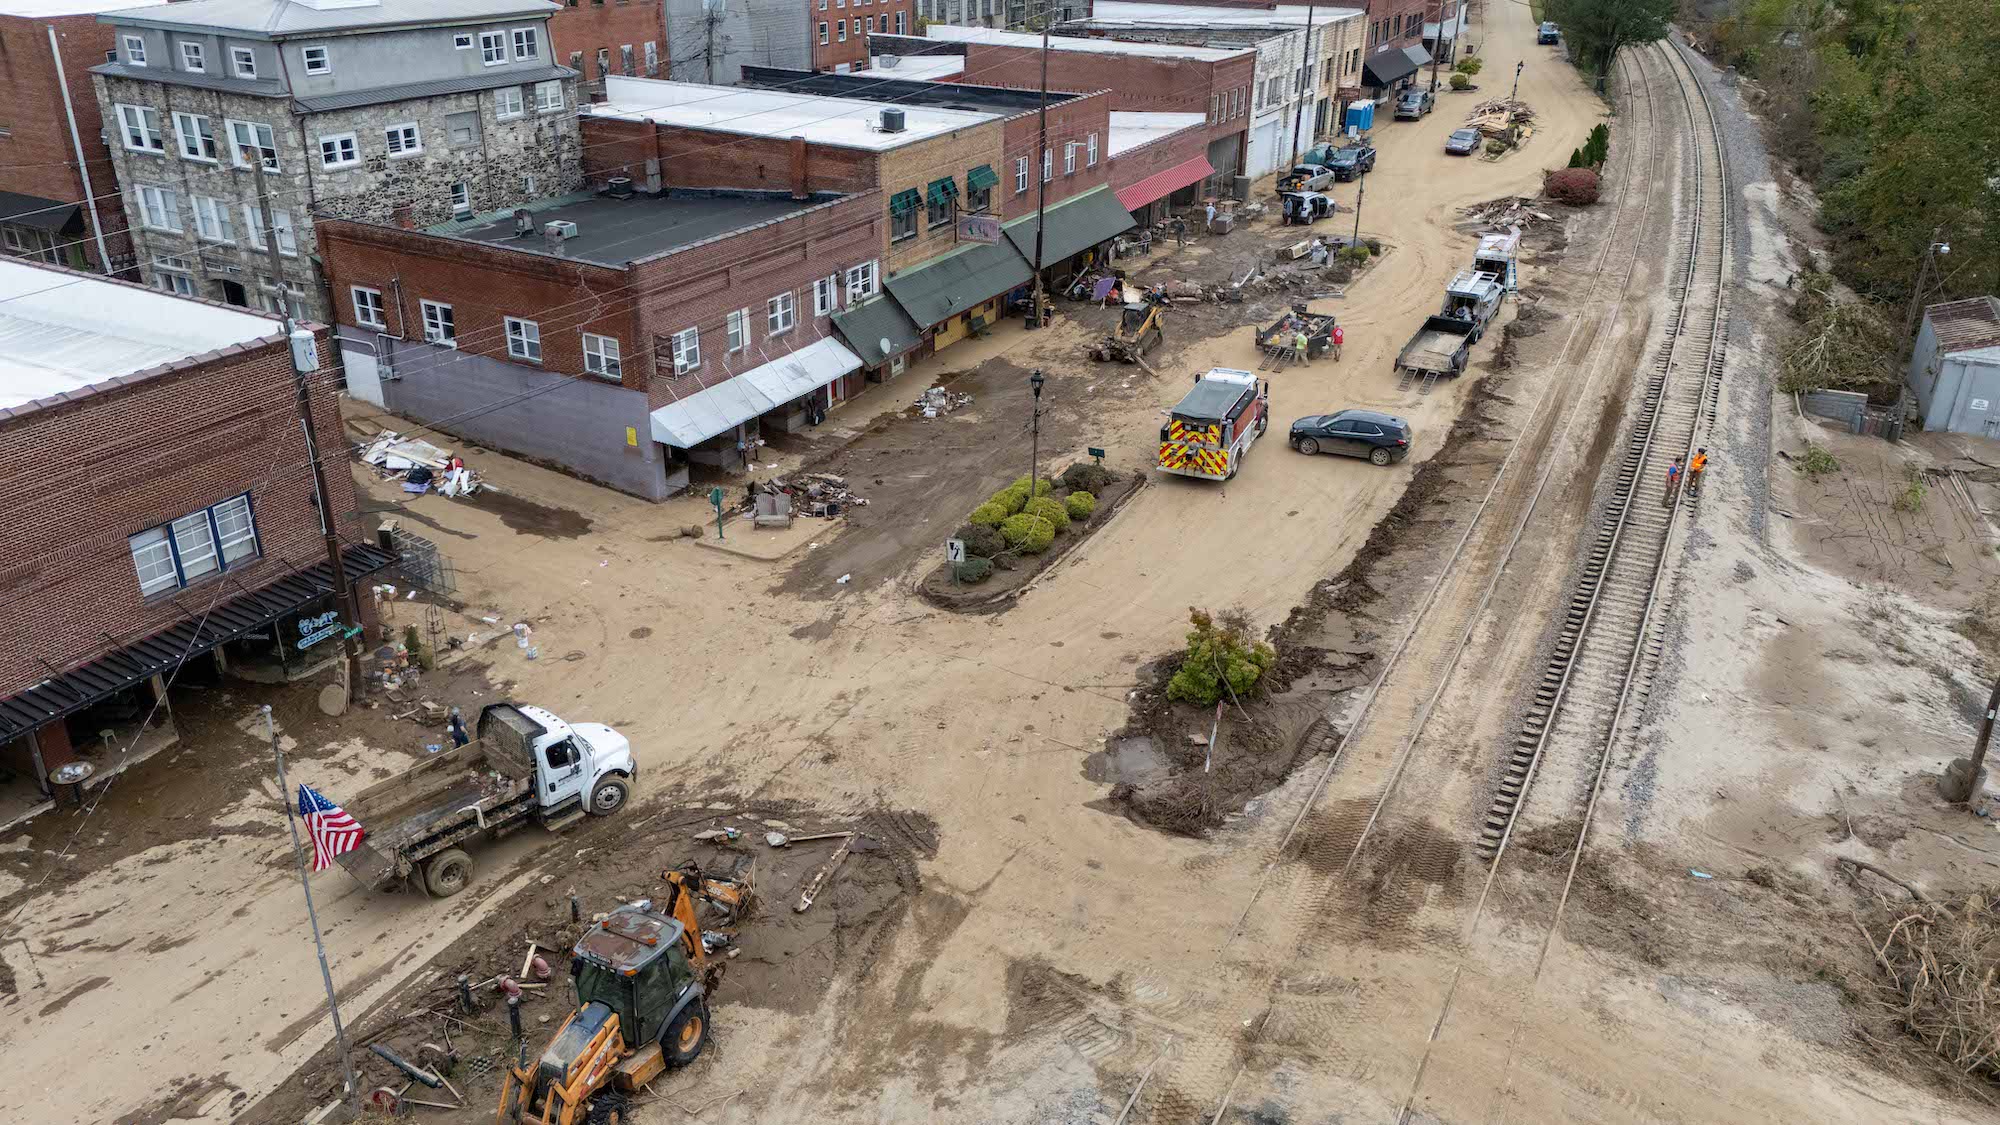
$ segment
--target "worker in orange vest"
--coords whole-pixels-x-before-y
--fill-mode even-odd
[[[1701,447],[1689,462],[1687,472],[1687,493],[1691,498],[1699,496],[1704,473],[1709,460],[1705,447]]]

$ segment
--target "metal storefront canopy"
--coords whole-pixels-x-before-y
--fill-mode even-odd
[[[921,332],[897,303],[888,296],[878,296],[854,305],[832,317],[836,329],[865,366],[878,366],[888,359],[917,346],[921,339]],[[884,340],[889,341],[886,349],[881,345]]]
[[[1192,159],[1152,174],[1116,192],[1119,204],[1128,211],[1136,210],[1191,185],[1198,183],[1215,172],[1205,155]]]
[[[765,364],[656,409],[650,413],[652,440],[685,450],[751,419],[773,410],[862,367],[859,359],[836,339],[824,338]]]
[[[0,702],[0,743],[5,743],[155,676],[170,672],[183,661],[208,652],[331,593],[330,568],[325,561],[216,604],[206,613],[197,612],[207,597],[189,593],[189,618],[156,634],[104,654],[76,668],[25,688]],[[396,561],[396,556],[371,546],[356,543],[343,550],[342,565],[349,583],[356,583]]]
[[[885,281],[885,287],[919,328],[930,328],[1029,281],[1033,275],[1027,263],[1009,242],[965,245],[918,268],[903,271]]]
[[[967,176],[967,186],[970,191],[975,191],[996,186],[999,181],[997,173],[988,165],[983,164],[970,170]]]
[[[0,222],[33,228],[52,233],[80,234],[84,228],[79,204],[0,190]]]
[[[1385,89],[1404,78],[1416,72],[1418,67],[1429,62],[1428,55],[1419,48],[1408,48],[1401,50],[1380,51],[1366,58],[1363,67],[1363,85]],[[1424,57],[1421,63],[1411,57],[1411,50]]]
[[[1059,262],[1134,227],[1131,216],[1109,187],[1099,188],[1064,201],[1047,209],[1048,231],[1043,239],[1042,262],[1044,266]],[[1032,262],[1035,251],[1037,219],[1032,216],[1005,224],[1004,231],[1024,258]]]

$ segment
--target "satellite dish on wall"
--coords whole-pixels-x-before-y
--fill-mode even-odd
[[[887,337],[883,337],[878,340],[879,350],[886,356],[892,351],[892,341]]]

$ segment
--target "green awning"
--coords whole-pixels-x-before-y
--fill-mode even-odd
[[[849,306],[846,310],[834,313],[832,319],[835,329],[867,367],[878,367],[889,358],[915,348],[921,341],[921,333],[901,307],[890,296],[882,295]]]
[[[976,191],[996,186],[1000,180],[990,165],[983,164],[969,171],[967,178],[967,187],[969,191]]]
[[[933,181],[929,184],[926,198],[931,205],[938,206],[945,206],[949,200],[958,195],[954,178],[947,177]]]
[[[1042,261],[1043,266],[1055,264],[1112,238],[1134,226],[1130,214],[1108,187],[1094,189],[1047,208],[1048,230],[1043,240]],[[1003,225],[1004,232],[1025,259],[1032,262],[1034,257],[1037,219],[1032,215]]]
[[[913,188],[896,193],[891,199],[889,205],[889,211],[891,215],[898,215],[916,210],[919,206],[921,201],[919,193]]]
[[[1025,260],[1005,239],[995,244],[966,244],[917,268],[902,270],[888,278],[884,286],[918,328],[929,328],[986,301],[1027,283],[1032,275]]]

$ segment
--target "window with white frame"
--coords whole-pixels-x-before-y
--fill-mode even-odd
[[[231,142],[232,163],[239,168],[250,168],[252,158],[260,159],[265,170],[271,172],[279,171],[278,157],[273,130],[269,124],[229,120],[225,122]]]
[[[814,311],[816,316],[827,316],[837,307],[837,277],[826,277],[814,280]]]
[[[474,36],[470,33],[457,33],[454,37],[454,49],[469,50],[475,46]]]
[[[1044,150],[1042,154],[1042,162],[1041,177],[1044,184],[1053,178],[1053,150]]]
[[[178,45],[182,68],[187,72],[205,73],[205,57],[204,48],[201,43],[190,41],[180,41]]]
[[[123,50],[122,61],[131,66],[138,67],[145,67],[147,62],[145,43],[143,36],[133,35],[122,36]]]
[[[650,41],[643,44],[643,58],[646,75],[650,77],[657,75],[659,70],[658,49],[657,42]]]
[[[521,88],[513,86],[499,88],[495,93],[495,114],[497,119],[506,119],[522,116],[524,112],[524,101]]]
[[[511,357],[528,360],[539,363],[543,357],[538,322],[508,316],[505,320],[505,328],[508,346],[508,352]]]
[[[205,196],[197,195],[191,197],[198,236],[207,241],[231,244],[235,242],[231,207],[224,201]]]
[[[534,87],[534,101],[536,112],[543,113],[558,111],[564,108],[564,96],[561,80],[550,80],[536,83]]]
[[[385,129],[385,137],[388,154],[392,157],[400,157],[418,154],[422,151],[420,132],[418,125],[414,123],[404,123],[390,126]]]
[[[146,185],[141,185],[138,190],[142,226],[151,229],[176,233],[182,230],[180,217],[178,192],[168,188]]]
[[[192,278],[182,273],[162,273],[155,273],[153,284],[164,291],[183,296],[191,297],[195,295],[195,285]]]
[[[236,78],[253,79],[257,77],[255,50],[245,47],[231,47],[231,55],[232,73]]]
[[[216,143],[210,119],[205,116],[181,112],[175,112],[174,119],[180,155],[184,158],[214,163],[217,159]]]
[[[740,352],[749,346],[749,336],[750,310],[746,308],[730,312],[727,317],[727,346],[730,353]]]
[[[830,40],[830,31],[829,24],[822,20],[818,25],[818,40],[821,45],[829,44]]]
[[[358,146],[355,134],[347,133],[317,139],[323,168],[332,169],[349,167],[359,163]]]
[[[877,291],[877,264],[873,260],[850,268],[846,272],[845,279],[847,296],[850,303],[868,298]]]
[[[480,32],[480,45],[483,66],[504,64],[507,60],[505,33],[500,31]]]
[[[620,342],[615,338],[584,332],[582,336],[585,371],[615,381],[622,377]]]
[[[671,338],[671,352],[675,376],[687,374],[697,368],[701,363],[698,328],[688,328],[673,334]]]
[[[302,47],[301,55],[304,71],[309,75],[323,75],[330,74],[332,70],[331,64],[330,47],[322,45]]]
[[[469,183],[465,181],[456,181],[450,185],[450,197],[451,207],[454,215],[468,215],[472,213],[469,189]]]
[[[1087,135],[1087,166],[1094,167],[1099,162],[1099,136],[1096,132],[1092,132]]]
[[[350,290],[356,323],[363,326],[381,329],[386,328],[382,293],[376,289],[354,286]]]
[[[1021,157],[1016,160],[1015,181],[1015,189],[1017,195],[1027,192],[1029,180],[1029,158]]]
[[[512,28],[513,57],[518,60],[527,60],[537,58],[539,49],[539,33],[536,27]]]
[[[428,300],[420,301],[424,328],[424,339],[430,343],[456,347],[456,333],[453,306]]]
[[[273,219],[269,227],[275,231],[279,252],[287,256],[295,256],[297,252],[296,239],[291,217],[288,211],[278,210],[273,212]],[[257,204],[245,204],[243,208],[247,243],[260,250],[265,249],[265,234],[266,226],[261,209]]]
[[[598,49],[596,56],[597,73],[600,80],[611,73],[610,56],[610,51],[607,47]]]
[[[635,76],[635,68],[634,53],[631,45],[620,45],[620,61],[622,72],[625,76]]]
[[[121,104],[116,107],[126,148],[133,151],[157,153],[164,152],[164,140],[160,127],[160,119],[158,111],[151,108]]]
[[[900,35],[907,34],[908,28],[908,11],[904,10],[895,13],[895,34]]]
[[[1063,153],[1064,175],[1074,175],[1076,168],[1077,150],[1079,146],[1074,142],[1066,142],[1063,146]]]
[[[846,19],[836,20],[836,37],[838,42],[847,42],[847,23]]]
[[[796,305],[794,293],[786,292],[773,297],[767,303],[767,335],[774,336],[790,331],[796,324]]]
[[[194,581],[258,557],[257,533],[249,496],[244,494],[128,537],[128,543],[141,593],[149,597],[187,586]]]

